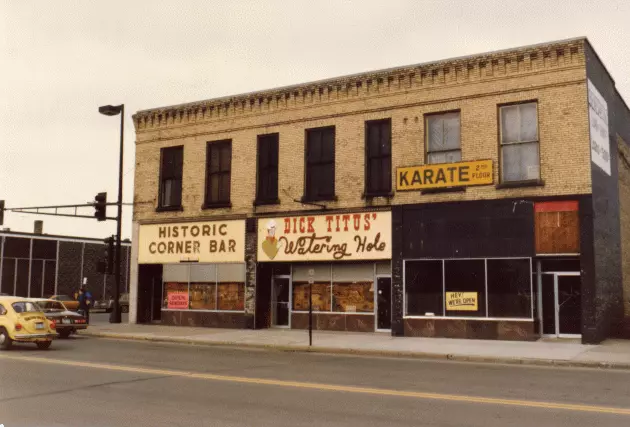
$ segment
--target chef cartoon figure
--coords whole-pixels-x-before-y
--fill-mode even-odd
[[[265,254],[269,257],[269,259],[273,260],[282,246],[279,241],[275,236],[276,230],[276,221],[272,219],[267,222],[267,235],[265,239],[262,243],[262,249]]]

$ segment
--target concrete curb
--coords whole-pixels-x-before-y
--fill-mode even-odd
[[[530,366],[546,366],[584,368],[595,368],[625,370],[630,370],[630,363],[617,362],[583,361],[510,357],[495,357],[419,352],[339,348],[331,347],[310,347],[303,345],[287,345],[246,343],[231,341],[204,341],[186,338],[151,336],[102,332],[79,332],[80,336],[121,340],[146,341],[162,343],[172,343],[201,346],[208,346],[259,349],[274,351],[353,355],[364,356],[410,358],[432,360],[442,360],[462,362],[504,364]]]

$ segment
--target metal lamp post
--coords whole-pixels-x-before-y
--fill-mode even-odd
[[[116,243],[115,252],[115,283],[113,307],[110,317],[110,323],[121,323],[121,314],[119,300],[120,296],[121,274],[121,236],[122,208],[123,176],[124,118],[124,104],[117,106],[108,105],[99,107],[99,113],[109,116],[121,115],[120,130],[119,182],[117,205],[117,215],[116,219],[117,223]]]

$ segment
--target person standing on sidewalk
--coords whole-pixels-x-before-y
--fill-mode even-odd
[[[89,313],[90,307],[92,303],[92,296],[84,284],[80,289],[78,297],[79,305],[79,310],[83,312],[83,314],[86,318],[86,321],[89,325],[89,318],[90,314]]]

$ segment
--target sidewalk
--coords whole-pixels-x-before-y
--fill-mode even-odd
[[[241,330],[129,324],[95,324],[78,334],[85,336],[169,342],[197,345],[231,346],[248,348],[265,348],[283,351],[306,351],[328,353],[427,358],[461,361],[521,364],[630,369],[630,341],[620,340],[609,340],[599,345],[582,345],[576,340],[560,340],[532,342],[398,337],[377,333],[353,333],[313,331],[313,347],[308,348],[308,331],[283,329],[251,330]]]

